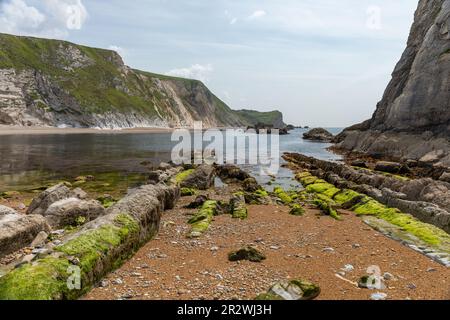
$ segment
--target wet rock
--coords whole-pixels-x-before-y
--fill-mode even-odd
[[[41,247],[45,245],[49,235],[48,234],[47,232],[43,231],[41,231],[36,237],[31,244],[30,247],[35,248]]]
[[[49,206],[44,215],[50,225],[54,228],[58,228],[80,224],[82,218],[84,223],[96,219],[96,218],[105,214],[105,209],[99,201],[93,200],[87,201],[76,198],[70,198],[58,201]]]
[[[328,131],[322,128],[315,128],[303,134],[303,138],[306,140],[318,141],[323,142],[330,142],[333,140],[334,136]]]
[[[242,182],[252,177],[249,174],[237,166],[227,164],[229,165],[216,166],[216,170],[217,174],[223,181],[227,183],[238,182]]]
[[[290,281],[283,281],[274,285],[267,293],[259,295],[255,300],[287,300],[291,301],[308,300],[312,300],[318,297],[321,291],[319,286],[309,282],[302,280],[292,280]]]
[[[49,188],[40,194],[33,200],[28,209],[27,214],[38,214],[43,215],[52,204],[58,201],[70,198],[76,197],[73,191],[64,183],[61,183]]]
[[[261,262],[266,259],[266,256],[255,248],[250,246],[247,246],[237,251],[231,252],[228,257],[229,261],[233,262],[245,260],[252,262]]]
[[[29,215],[9,214],[7,215],[0,216],[0,257],[11,253],[27,246],[32,242],[41,231],[50,232],[50,228],[47,223],[44,217],[37,215]]]
[[[210,199],[207,196],[203,195],[198,195],[195,200],[186,207],[186,208],[191,209],[197,209],[203,206],[204,203]]]
[[[210,188],[214,185],[215,177],[215,170],[213,166],[206,165],[202,165],[197,168],[185,179],[181,183],[181,188],[191,188],[201,190],[206,190]]]
[[[389,173],[396,174],[400,173],[402,169],[402,165],[400,163],[384,161],[380,161],[376,163],[375,170],[377,171]]]

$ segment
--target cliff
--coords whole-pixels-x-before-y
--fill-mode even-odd
[[[246,126],[251,124],[248,118],[243,118],[218,98],[200,81],[170,77],[132,69],[125,65],[121,57],[114,51],[86,47],[63,41],[0,34],[0,124],[24,126],[56,126],[112,128],[149,127],[191,127],[194,121],[202,120],[205,127],[227,127]]]
[[[401,159],[414,159],[441,165],[450,166],[450,17],[450,0],[420,0],[408,41],[406,49],[392,74],[392,78],[372,118],[364,123],[348,128],[337,138],[338,148],[367,153],[371,155],[383,156]]]
[[[280,111],[265,112],[261,112],[250,110],[237,110],[238,115],[246,121],[251,125],[254,126],[258,124],[264,124],[262,125],[272,126],[275,128],[285,128],[286,126],[283,120],[283,115]]]

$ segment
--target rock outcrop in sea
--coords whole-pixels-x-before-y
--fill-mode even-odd
[[[450,166],[450,106],[450,0],[420,0],[406,49],[394,70],[392,78],[376,111],[371,119],[363,123],[348,128],[336,139],[337,147],[342,149],[366,153],[373,156],[402,159],[412,159],[439,165]]]

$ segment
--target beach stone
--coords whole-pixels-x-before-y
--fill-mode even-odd
[[[76,195],[65,183],[61,183],[49,188],[41,193],[33,200],[28,209],[27,214],[38,214],[43,215],[52,204],[58,201],[70,198],[76,197]]]
[[[85,218],[85,222],[88,222],[97,218],[105,214],[105,209],[99,201],[93,200],[85,201],[87,200],[81,200],[77,198],[70,198],[61,200],[54,203],[49,207],[43,215],[44,215],[50,225],[54,228],[59,228],[78,224],[77,218]]]
[[[266,259],[266,256],[255,248],[250,246],[247,246],[237,251],[231,252],[228,257],[229,261],[233,262],[245,260],[252,262],[261,262]]]
[[[44,246],[48,237],[49,236],[47,232],[43,231],[41,231],[36,237],[31,244],[30,247],[35,248]]]
[[[266,294],[262,294],[257,297],[256,300],[286,300],[291,301],[308,300],[312,300],[318,297],[321,291],[319,286],[309,282],[300,279],[298,280],[282,281],[274,285]]]
[[[36,237],[41,231],[50,232],[50,229],[45,218],[39,215],[29,215],[10,214],[6,215],[0,216],[0,258],[11,253],[28,246]]]
[[[375,293],[371,295],[371,300],[377,301],[386,300],[388,296],[387,294],[383,293]]]
[[[191,188],[201,190],[206,190],[210,188],[214,185],[215,177],[215,171],[213,166],[207,165],[202,165],[195,169],[193,173],[186,178],[181,184],[181,188]]]

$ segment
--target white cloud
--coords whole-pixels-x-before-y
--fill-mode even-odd
[[[69,30],[80,30],[83,26],[88,16],[87,11],[81,0],[45,0],[36,2],[32,0],[5,0],[0,3],[0,32],[13,33],[13,34],[60,38],[64,38],[68,36]]]
[[[262,10],[258,10],[254,12],[247,18],[250,20],[251,20],[263,17],[267,15],[266,11]]]
[[[116,52],[123,58],[125,57],[127,53],[126,49],[123,48],[119,46],[114,45],[110,45],[108,48],[108,49]]]
[[[236,18],[232,18],[232,20],[230,22],[231,25],[233,25],[237,23],[238,19]]]
[[[16,30],[33,30],[39,28],[43,24],[45,20],[45,16],[38,10],[35,7],[29,6],[22,0],[11,0],[11,1],[0,3],[0,29],[4,32],[8,32],[10,33]]]
[[[213,71],[213,68],[211,64],[203,65],[197,64],[195,64],[190,67],[186,68],[174,69],[166,73],[166,75],[185,78],[199,80],[203,82],[207,82],[209,79],[209,77]]]

